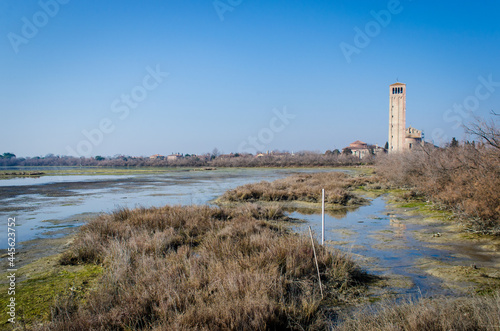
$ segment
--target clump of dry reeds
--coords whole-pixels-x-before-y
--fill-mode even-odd
[[[263,181],[259,183],[244,185],[228,191],[222,196],[221,201],[235,202],[242,201],[263,201],[267,202],[300,201],[317,203],[321,201],[321,195],[322,189],[325,189],[325,202],[328,204],[334,204],[344,206],[359,205],[366,200],[354,194],[352,190],[369,184],[373,184],[375,180],[373,177],[353,176],[340,172],[323,172],[325,173],[303,174],[299,174],[276,180],[272,182]]]
[[[422,330],[437,331],[446,331],[450,330],[461,331],[472,330],[487,331],[500,329],[500,293],[492,296],[481,296],[462,298],[447,298],[423,299],[416,301],[409,300],[397,303],[391,302],[384,302],[359,311],[352,315],[344,318],[342,323],[332,329],[336,330],[357,331],[388,331],[397,330],[418,331]]]
[[[330,252],[315,243],[325,298],[321,298],[310,239],[270,225],[265,218],[283,219],[284,215],[278,207],[265,208],[253,205],[244,205],[236,209],[214,208],[202,206],[123,209],[102,216],[83,227],[73,245],[61,258],[61,263],[101,263],[106,269],[97,287],[88,293],[84,301],[76,304],[63,300],[55,307],[52,321],[46,329],[112,329],[179,330],[186,329],[209,330],[232,329],[313,329],[325,327],[328,323],[324,313],[325,303],[332,305],[344,302],[358,290],[367,277],[350,259],[340,252]]]

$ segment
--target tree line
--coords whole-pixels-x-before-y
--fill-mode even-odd
[[[285,167],[330,166],[342,166],[366,164],[370,164],[374,161],[372,157],[361,160],[357,157],[350,155],[338,153],[334,153],[300,152],[292,155],[284,153],[279,155],[267,154],[257,156],[246,154],[241,155],[237,154],[231,155],[213,155],[208,156],[184,155],[174,160],[160,157],[156,158],[131,156],[101,157],[103,156],[87,157],[57,156],[52,154],[42,157],[33,157],[19,158],[11,153],[3,153],[9,155],[9,157],[0,157],[0,166],[90,166],[113,167]]]

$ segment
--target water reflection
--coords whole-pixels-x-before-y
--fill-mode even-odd
[[[317,215],[318,213],[318,208],[307,208],[289,207],[287,207],[282,209],[286,212],[292,215],[295,213],[297,215]],[[325,215],[327,215],[333,218],[340,219],[344,218],[349,212],[352,212],[360,208],[359,207],[358,205],[357,207],[353,207],[331,210],[325,210]]]
[[[407,226],[406,223],[402,222],[402,220],[393,216],[391,217],[390,218],[390,225],[394,230],[394,236],[397,238],[405,239],[406,237],[406,230]]]

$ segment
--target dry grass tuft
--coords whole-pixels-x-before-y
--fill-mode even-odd
[[[61,263],[103,263],[105,271],[97,287],[87,294],[84,305],[61,299],[56,306],[51,324],[45,329],[110,329],[179,330],[186,329],[209,330],[232,329],[310,329],[325,328],[328,324],[324,311],[326,303],[333,305],[347,302],[368,278],[348,257],[339,252],[332,253],[317,244],[316,248],[326,298],[321,300],[310,238],[287,232],[269,224],[265,219],[282,219],[284,215],[278,206],[264,207],[244,205],[236,209],[213,208],[200,206],[182,207],[178,206],[135,210],[123,209],[98,218],[82,228],[77,240],[61,259]]]
[[[398,303],[385,302],[360,311],[349,317],[344,317],[344,321],[333,329],[340,331],[362,331],[391,331],[395,330],[418,331],[422,330],[435,331],[444,331],[453,330],[457,331],[476,330],[492,331],[500,329],[500,293],[486,297],[423,299],[415,302],[409,301]]]
[[[339,172],[327,172],[329,173],[301,174],[291,176],[271,182],[263,181],[259,183],[243,185],[232,190],[226,192],[221,199],[221,201],[234,202],[248,201],[252,202],[261,201],[269,202],[300,201],[316,203],[321,203],[321,190],[325,188],[325,202],[329,204],[334,204],[344,206],[358,205],[365,202],[365,199],[357,196],[351,190],[373,184],[376,180],[374,176],[366,177],[361,176],[355,177]]]

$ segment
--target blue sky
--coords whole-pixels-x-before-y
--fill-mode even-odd
[[[454,137],[465,139],[460,123],[469,121],[474,115],[486,117],[500,105],[500,26],[498,1],[463,2],[449,1],[281,1],[220,0],[114,1],[43,0],[35,1],[1,0],[0,5],[0,99],[1,110],[0,152],[11,152],[19,156],[68,155],[139,155],[210,152],[214,147],[226,153],[277,149],[290,151],[340,149],[357,139],[382,146],[387,140],[389,85],[398,80],[407,84],[407,124],[425,131],[426,139],[438,144]]]

